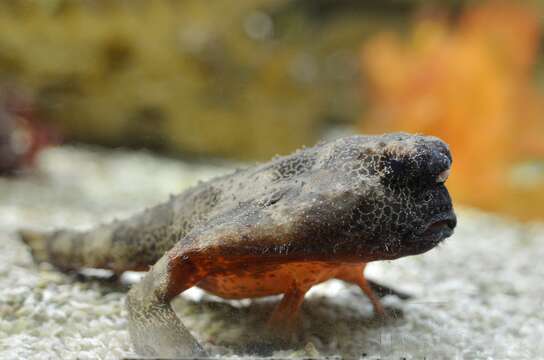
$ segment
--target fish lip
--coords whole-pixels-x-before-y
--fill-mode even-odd
[[[457,224],[457,218],[454,212],[451,210],[446,212],[441,213],[433,217],[423,226],[416,233],[416,237],[421,239],[422,238],[438,243],[452,235]]]

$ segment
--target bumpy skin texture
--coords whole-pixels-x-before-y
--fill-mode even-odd
[[[370,261],[392,259],[425,252],[453,233],[456,221],[449,195],[443,183],[451,164],[451,155],[446,144],[437,138],[403,134],[389,134],[381,136],[351,136],[301,150],[289,156],[276,158],[269,162],[202,183],[162,204],[124,221],[119,221],[82,233],[62,230],[46,237],[24,231],[21,236],[31,247],[36,258],[49,261],[65,270],[87,267],[109,268],[117,272],[146,269],[154,263],[146,277],[129,292],[127,301],[130,334],[137,352],[146,355],[167,357],[203,354],[203,350],[178,319],[169,304],[170,300],[181,292],[196,285],[225,298],[255,297],[283,293],[284,297],[272,315],[271,322],[291,325],[306,292],[314,285],[334,277],[357,284],[369,297],[378,313],[384,313],[363,275],[365,265]]]

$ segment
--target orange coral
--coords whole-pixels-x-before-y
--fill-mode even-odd
[[[406,39],[391,33],[380,34],[365,44],[362,55],[362,68],[371,94],[370,108],[362,122],[364,132],[377,132],[397,130],[437,135],[450,143],[455,158],[454,171],[449,185],[456,200],[490,209],[499,210],[526,216],[544,214],[544,201],[536,202],[534,197],[544,200],[544,184],[522,189],[511,181],[512,166],[529,157],[544,159],[544,100],[530,81],[538,47],[539,29],[537,13],[525,5],[502,2],[492,2],[467,10],[454,27],[441,18],[421,18]]]

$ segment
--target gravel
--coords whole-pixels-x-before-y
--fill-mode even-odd
[[[459,225],[455,235],[439,247],[423,255],[369,265],[367,273],[370,278],[414,295],[411,300],[401,300],[393,296],[384,298],[384,304],[402,314],[386,322],[373,317],[370,303],[356,288],[337,281],[330,281],[314,288],[308,295],[301,312],[300,329],[284,344],[265,341],[263,325],[278,297],[253,300],[225,301],[194,288],[186,292],[174,301],[174,307],[186,325],[214,356],[274,356],[297,357],[336,355],[353,358],[378,359],[504,358],[531,359],[543,357],[544,347],[544,224],[525,224],[463,208],[459,210]],[[128,338],[124,299],[127,287],[95,276],[59,273],[47,264],[34,265],[27,249],[14,234],[22,226],[46,229],[61,227],[85,228],[102,221],[125,217],[134,212],[158,202],[196,182],[231,170],[223,164],[205,166],[156,157],[144,152],[112,151],[70,147],[57,147],[44,152],[33,172],[16,179],[0,179],[0,359],[114,359],[134,355]],[[138,278],[138,274],[132,273],[124,277],[125,284]]]

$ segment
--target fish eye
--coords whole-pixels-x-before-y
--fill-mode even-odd
[[[387,166],[389,169],[389,177],[393,179],[406,179],[414,176],[415,170],[412,163],[408,159],[398,158],[389,158],[387,162]]]
[[[391,159],[389,163],[391,169],[394,174],[398,174],[403,173],[406,171],[406,167],[405,163],[399,160],[395,159]]]

